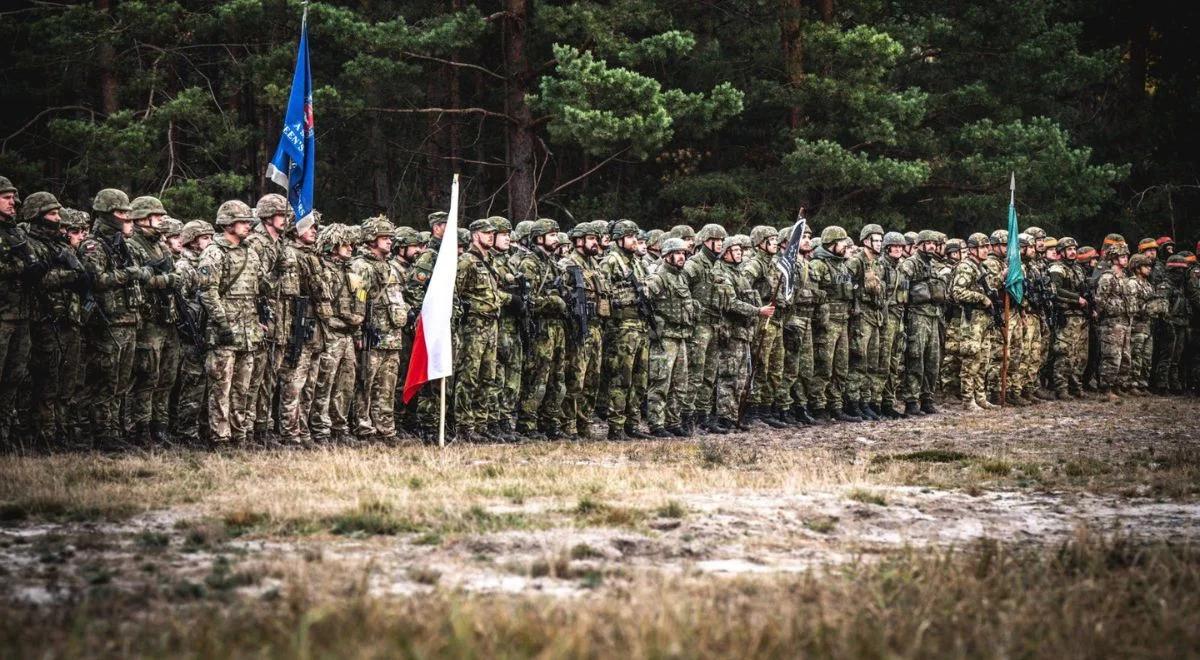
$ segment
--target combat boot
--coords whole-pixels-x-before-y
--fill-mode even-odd
[[[607,440],[616,442],[625,441],[629,439],[625,434],[622,427],[610,426],[607,435]]]
[[[993,410],[1000,407],[992,403],[987,399],[986,395],[980,395],[974,400],[980,408],[986,410]]]
[[[710,414],[705,417],[704,421],[701,425],[702,428],[714,434],[723,435],[728,433],[729,429],[721,425],[721,424],[718,418],[715,414]]]
[[[916,401],[907,401],[905,404],[904,415],[908,417],[915,417],[924,415],[919,405]]]
[[[983,408],[979,406],[973,398],[971,399],[967,399],[963,404],[963,408],[964,412],[973,413],[977,412],[981,412]]]
[[[675,437],[675,434],[663,427],[650,427],[650,435],[654,438],[658,438],[662,439]]]
[[[860,401],[858,407],[860,414],[865,421],[880,421],[881,417],[874,409],[870,403],[864,401]]]
[[[159,423],[151,423],[149,432],[152,441],[156,446],[165,447],[169,447],[173,445],[174,441],[165,424]]]
[[[862,417],[852,414],[850,406],[844,406],[839,410],[835,405],[830,404],[829,412],[832,419],[839,422],[847,422],[847,423],[862,422]]]
[[[920,408],[922,414],[927,415],[933,415],[941,413],[935,406],[932,400],[929,401],[925,401],[921,403]]]
[[[798,424],[805,425],[812,425],[816,423],[816,421],[809,412],[806,406],[797,405],[792,407],[792,415]]]
[[[689,438],[695,432],[695,418],[694,413],[686,412],[681,415],[681,428]]]
[[[679,425],[667,427],[665,430],[673,436],[676,437],[690,437],[691,434],[680,426]]]
[[[644,440],[650,439],[654,436],[642,432],[633,424],[626,424],[624,428],[624,432],[627,437],[631,439]]]
[[[827,409],[819,408],[812,412],[812,416],[815,422],[826,424],[831,423],[832,419]]]
[[[768,426],[774,429],[783,429],[788,428],[789,424],[777,417],[775,409],[764,407],[760,407],[760,415],[759,419]]]
[[[879,415],[884,418],[891,420],[902,419],[904,418],[904,414],[896,410],[892,402],[884,402],[879,409]]]

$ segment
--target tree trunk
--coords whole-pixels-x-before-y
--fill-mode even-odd
[[[119,109],[119,90],[115,70],[115,48],[106,40],[99,44],[97,52],[97,64],[99,69],[100,105],[103,112],[107,115],[114,113]],[[95,6],[98,11],[105,14],[104,20],[107,20],[115,4],[115,0],[96,0]]]
[[[801,0],[780,0],[780,23],[782,52],[788,87],[794,92],[802,83],[804,75],[803,66],[802,11]],[[801,107],[792,102],[789,113],[789,127],[797,130],[801,121]]]
[[[508,200],[509,218],[514,223],[536,217],[535,162],[535,138],[532,123],[532,113],[526,101],[526,96],[532,76],[526,50],[526,34],[529,9],[527,0],[506,0],[507,14],[506,21],[505,60],[508,77],[506,85],[506,101],[507,113],[512,119],[508,125],[510,178],[508,185]]]
[[[833,0],[818,0],[818,6],[822,22],[827,23],[833,22],[834,12],[834,4]]]

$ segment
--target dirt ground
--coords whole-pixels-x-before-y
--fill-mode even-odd
[[[1116,406],[1094,402],[1058,403],[967,416],[952,412],[919,419],[699,437],[682,441],[527,445],[332,449],[303,452],[250,452],[222,455],[183,451],[111,457],[88,455],[0,458],[0,602],[50,613],[101,593],[117,593],[174,607],[215,598],[227,603],[279,599],[302,583],[305,589],[335,592],[351,577],[369,598],[402,599],[448,593],[572,599],[624,592],[665,578],[712,586],[729,579],[814,574],[911,552],[970,549],[983,542],[1049,550],[1079,536],[1192,546],[1200,539],[1200,443],[1194,429],[1200,405],[1195,399],[1141,398]]]

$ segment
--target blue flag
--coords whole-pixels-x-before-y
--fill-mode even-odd
[[[315,173],[315,139],[311,81],[307,37],[306,16],[302,23],[302,28],[293,80],[279,144],[267,170],[268,178],[287,189],[287,197],[294,210],[297,224],[311,222]]]
[[[1019,306],[1023,300],[1025,280],[1023,270],[1018,236],[1019,232],[1015,204],[1015,173],[1010,180],[1010,204],[1008,210],[1008,245],[1007,250],[1008,268],[1005,280],[1005,287],[1010,297]]]

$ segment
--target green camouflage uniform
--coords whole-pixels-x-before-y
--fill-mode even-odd
[[[605,330],[604,351],[609,376],[607,385],[608,407],[607,419],[611,433],[636,428],[641,418],[641,405],[646,396],[649,354],[648,324],[638,311],[634,286],[630,281],[631,276],[640,286],[646,277],[644,266],[637,254],[615,246],[605,256],[599,266],[601,276],[608,282],[612,313]]]
[[[285,443],[306,444],[311,440],[309,412],[314,406],[321,359],[326,343],[326,326],[334,312],[324,275],[324,266],[314,247],[293,239],[284,245],[278,266],[279,289],[284,305],[283,318],[287,324],[290,343],[292,325],[301,305],[305,308],[302,321],[306,329],[296,345],[286,347],[280,374],[280,423],[282,439]],[[294,360],[286,358],[288,352],[295,356]]]
[[[351,261],[330,252],[321,256],[322,276],[329,300],[328,316],[323,316],[325,344],[320,356],[313,406],[310,415],[310,427],[313,441],[346,441],[350,435],[350,412],[356,389],[357,365],[356,341],[365,316],[367,295],[365,280],[350,269]],[[328,246],[355,242],[351,238],[328,238]],[[348,233],[352,228],[338,227],[335,231],[339,234]]]
[[[507,432],[514,428],[525,358],[520,328],[521,324],[516,304],[508,304],[501,308],[498,323],[497,340],[496,373],[493,387],[497,394],[497,411],[500,428]],[[492,263],[499,285],[513,297],[519,299],[517,281],[520,259],[526,251],[513,246],[506,252],[494,251]]]
[[[1134,311],[1132,307],[1133,286],[1123,272],[1119,274],[1110,268],[1103,273],[1098,281],[1095,296],[1096,303],[1100,313],[1099,334],[1101,359],[1099,367],[1100,388],[1106,392],[1125,387],[1129,381],[1131,362],[1130,327]]]
[[[737,420],[741,398],[749,385],[751,352],[751,343],[754,337],[761,302],[758,293],[739,267],[722,259],[715,265],[721,276],[713,281],[721,303],[723,319],[720,334],[716,400],[717,412],[725,423]]]
[[[1158,287],[1166,302],[1167,313],[1161,336],[1160,361],[1154,366],[1153,384],[1157,391],[1180,392],[1183,387],[1183,355],[1187,343],[1190,318],[1188,303],[1183,289],[1187,272],[1187,261],[1182,258],[1168,261],[1163,278]]]
[[[1059,325],[1052,347],[1051,387],[1059,398],[1082,395],[1082,378],[1087,359],[1089,338],[1087,309],[1078,304],[1086,284],[1081,266],[1062,260],[1050,262],[1047,272],[1054,291],[1055,311]]]
[[[33,297],[30,289],[31,277],[39,274],[42,269],[32,257],[25,230],[18,226],[14,217],[0,216],[0,441],[18,434],[12,430],[22,423],[17,414],[17,396],[27,379],[31,347],[29,327]],[[3,192],[17,192],[7,178],[1,178]]]
[[[589,310],[588,328],[585,334],[575,323],[570,327],[566,346],[567,363],[565,376],[566,394],[563,405],[564,410],[563,429],[565,433],[585,438],[590,438],[590,418],[595,406],[602,355],[601,319],[608,319],[610,308],[607,283],[601,275],[594,259],[581,253],[576,248],[559,262],[559,268],[562,273],[562,296],[570,301],[575,286],[573,273],[577,270],[582,277],[583,287]]]
[[[456,432],[468,440],[475,434],[485,433],[489,426],[499,421],[499,409],[496,373],[498,319],[501,308],[510,302],[510,295],[501,290],[496,274],[490,263],[492,255],[481,252],[474,246],[459,257],[457,270],[456,295],[465,309],[458,328],[459,346],[456,351],[455,416]]]
[[[397,434],[395,424],[395,397],[402,351],[405,344],[404,327],[407,323],[408,307],[403,296],[403,283],[400,272],[391,259],[379,258],[368,251],[351,261],[351,271],[365,283],[367,298],[371,305],[371,315],[368,321],[379,339],[370,349],[367,359],[367,372],[361,376],[364,386],[359,388],[356,401],[356,435],[361,438],[376,438],[386,442],[394,440]]]
[[[174,261],[158,230],[136,225],[128,245],[137,265],[151,268],[155,272],[144,285],[140,313],[142,324],[138,331],[133,373],[134,377],[129,405],[129,420],[135,436],[150,433],[156,443],[165,441],[170,419],[170,396],[177,373],[173,366],[179,363],[182,348],[177,328],[178,314],[173,292],[179,281],[174,273]]]
[[[757,320],[756,338],[753,338],[754,381],[749,399],[749,404],[771,412],[778,412],[791,406],[790,397],[782,386],[784,354],[783,324],[787,315],[787,301],[783,300],[782,281],[782,272],[777,265],[777,257],[762,249],[761,243],[747,254],[740,270],[757,294],[759,300],[777,303],[776,313],[770,318],[761,318]]]
[[[846,390],[847,397],[853,402],[873,404],[880,399],[886,370],[884,362],[885,307],[884,286],[885,268],[880,257],[864,248],[845,262],[854,288],[854,301],[851,308],[849,353],[850,373]]]
[[[716,285],[718,256],[705,246],[701,246],[686,262],[683,271],[689,282],[693,299],[698,309],[698,314],[691,339],[687,347],[688,359],[688,389],[683,401],[683,413],[702,418],[709,414],[712,407],[718,367],[717,333],[722,321],[721,316],[722,308]]]
[[[829,251],[824,247],[815,249],[810,268],[812,281],[824,294],[823,302],[816,308],[815,339],[815,364],[812,390],[808,403],[818,410],[828,409],[832,412],[841,409],[849,375],[849,315],[853,292],[853,283],[844,258]]]
[[[938,382],[938,374],[941,361],[938,334],[940,318],[940,305],[944,304],[947,298],[942,281],[935,276],[931,256],[918,250],[899,264],[899,275],[909,283],[907,314],[905,333],[907,339],[903,396],[908,412],[912,412],[913,404],[920,403],[924,406],[932,402],[933,388]]]
[[[562,407],[565,390],[566,348],[566,328],[567,306],[555,282],[561,274],[556,258],[536,246],[522,257],[518,269],[530,286],[532,309],[536,330],[525,362],[518,417],[517,430],[525,435],[540,430],[555,437],[562,423]]]
[[[884,296],[887,310],[881,343],[881,365],[885,371],[880,390],[880,404],[883,412],[894,411],[896,402],[900,400],[901,381],[907,344],[905,321],[907,313],[909,283],[898,268],[903,258],[892,259],[889,255],[880,260],[884,263]]]
[[[817,304],[824,300],[824,292],[815,286],[812,281],[808,257],[798,254],[792,275],[792,298],[784,322],[784,340],[785,350],[781,388],[786,392],[789,404],[796,412],[805,411],[812,402],[814,367],[813,321]]]
[[[681,267],[676,267],[663,260],[646,281],[646,292],[654,308],[659,329],[658,338],[650,346],[649,388],[647,410],[648,421],[652,431],[667,429],[680,429],[683,399],[686,394],[688,378],[688,343],[693,333],[694,306],[688,281]]]
[[[993,327],[990,338],[993,354],[990,360],[986,380],[989,392],[998,396],[1001,384],[1001,369],[1003,362],[1004,340],[1006,332],[1009,338],[1007,371],[1008,377],[1006,400],[1011,402],[1017,399],[1014,377],[1021,359],[1020,324],[1020,317],[1015,308],[1010,307],[1007,329]],[[992,291],[1004,291],[1004,277],[1002,273],[1006,265],[1006,259],[994,254],[989,254],[982,264],[989,287]]]
[[[183,346],[179,372],[176,378],[173,409],[174,413],[171,431],[172,435],[194,443],[200,440],[200,431],[205,427],[206,397],[205,355],[207,348],[198,349],[193,346]],[[185,249],[178,259],[174,261],[180,295],[190,307],[193,318],[202,323],[205,315],[198,296],[199,280],[197,269],[200,261],[200,254]]]

